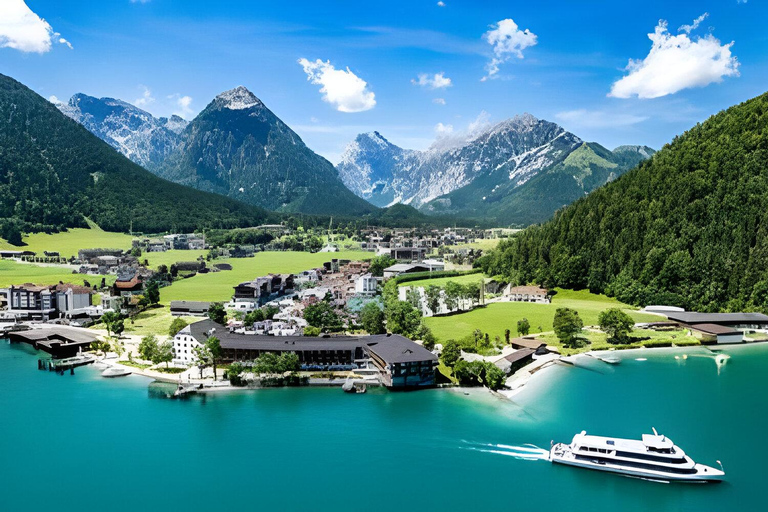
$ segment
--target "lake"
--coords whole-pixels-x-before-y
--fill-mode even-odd
[[[222,394],[179,401],[158,398],[148,391],[148,378],[105,379],[92,367],[77,368],[75,376],[37,371],[38,354],[28,346],[0,342],[0,509],[5,510],[265,510],[492,510],[529,508],[539,510],[765,510],[761,491],[768,445],[763,438],[768,426],[768,344],[726,347],[727,362],[719,367],[711,353],[703,347],[623,352],[621,364],[614,366],[581,356],[576,367],[556,366],[537,376],[510,402],[478,390],[469,396],[451,389],[348,395],[337,389],[276,389]],[[697,462],[715,466],[718,458],[725,466],[727,482],[716,485],[660,484],[515,457],[515,447],[531,444],[548,450],[551,440],[568,442],[580,430],[599,435],[638,437],[653,427],[676,442]]]

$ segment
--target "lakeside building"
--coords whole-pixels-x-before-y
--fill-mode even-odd
[[[8,333],[8,337],[11,342],[25,343],[31,345],[34,349],[44,351],[50,354],[55,358],[61,358],[72,357],[81,352],[89,350],[92,343],[96,340],[95,336],[84,332],[58,327],[42,329],[35,329],[23,331],[13,331]]]
[[[71,284],[44,285],[40,286],[27,283],[22,285],[12,285],[5,292],[7,299],[7,315],[17,318],[26,318],[46,321],[55,318],[67,318],[83,313],[87,313],[91,305],[91,297],[93,290],[88,287]]]
[[[225,327],[210,320],[204,320],[185,327],[173,338],[175,364],[191,365],[195,363],[194,348],[203,345],[209,336],[215,336],[220,340],[223,362],[250,361],[266,353],[280,354],[286,352],[297,354],[303,370],[355,369],[358,362],[370,359],[381,374],[382,382],[389,388],[411,388],[431,386],[435,384],[435,368],[437,364],[437,356],[407,338],[397,335],[308,337],[304,336],[272,336],[234,333]]]
[[[673,311],[665,313],[669,320],[677,322],[682,326],[691,330],[693,335],[699,338],[703,343],[715,343],[722,344],[743,342],[745,332],[756,330],[768,330],[768,316],[761,313],[713,313],[681,312]]]

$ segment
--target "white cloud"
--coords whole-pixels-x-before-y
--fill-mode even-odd
[[[442,1],[438,1],[437,4],[437,6],[441,7],[445,7],[447,5]]]
[[[153,97],[150,89],[144,85],[140,85],[139,88],[144,89],[141,97],[133,101],[135,106],[144,108],[155,102],[155,98]]]
[[[443,98],[435,98],[431,101],[435,104],[442,105],[446,105],[446,100]]]
[[[678,32],[684,32],[689,35],[691,31],[696,30],[699,26],[709,15],[706,11],[705,13],[700,16],[694,20],[692,24],[690,25],[685,24],[678,28]]]
[[[176,105],[178,109],[174,114],[179,116],[183,118],[186,118],[193,113],[193,110],[190,108],[193,98],[185,94],[184,96],[176,95]]]
[[[453,125],[449,124],[437,123],[434,128],[435,133],[438,137],[443,136],[450,135],[454,131]]]
[[[440,89],[452,86],[452,80],[448,77],[444,77],[444,72],[441,72],[430,75],[426,73],[421,73],[418,75],[418,79],[412,79],[410,83],[424,87],[428,87],[431,89]]]
[[[369,84],[348,69],[337,69],[328,61],[317,60],[313,62],[301,57],[298,62],[302,67],[311,83],[322,86],[320,90],[323,100],[335,106],[338,111],[347,113],[362,112],[372,109],[376,105],[375,94],[367,88]]]
[[[59,100],[57,96],[53,95],[51,95],[47,100],[55,105],[59,105],[63,103],[61,100]]]
[[[130,0],[131,3],[139,3],[143,4],[148,3],[152,0]]]
[[[620,98],[628,98],[635,95],[639,98],[656,98],[675,93],[686,88],[701,87],[721,82],[723,77],[738,76],[739,61],[730,53],[733,43],[723,44],[711,34],[693,39],[686,33],[673,36],[667,31],[667,22],[661,19],[654,32],[647,35],[652,42],[650,53],[643,61],[630,59],[626,70],[630,73],[614,83],[608,96]]]
[[[469,123],[467,131],[470,136],[482,131],[487,128],[490,127],[491,123],[490,121],[491,117],[489,113],[483,110],[473,121]]]
[[[511,57],[523,58],[523,49],[537,45],[537,36],[528,29],[520,30],[517,24],[511,19],[505,19],[490,27],[492,28],[482,36],[493,48],[494,58],[486,65],[487,75],[482,78],[482,81],[496,77],[499,70],[499,66],[508,61]]]
[[[71,49],[72,45],[58,33],[54,32],[50,24],[33,12],[23,0],[1,0],[0,5],[0,48],[7,47],[25,52],[46,53],[52,48],[53,38],[58,37],[58,42],[67,46]]]
[[[597,111],[582,109],[573,110],[556,113],[555,116],[559,121],[571,127],[590,128],[604,128],[611,127],[628,126],[640,123],[648,119],[648,116],[640,116],[632,114],[601,111]]]

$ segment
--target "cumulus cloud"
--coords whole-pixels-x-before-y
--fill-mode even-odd
[[[177,94],[175,95],[176,99],[176,107],[179,109],[173,113],[179,116],[185,118],[192,114],[193,110],[191,109],[192,97],[186,95],[182,96]]]
[[[71,49],[72,45],[58,33],[54,31],[51,25],[32,11],[23,0],[1,0],[0,5],[0,48],[6,47],[25,52],[44,53],[49,52],[56,37],[58,42],[67,46]]]
[[[435,132],[438,137],[448,135],[450,135],[454,131],[453,125],[449,124],[437,123],[434,128]]]
[[[313,84],[322,86],[320,90],[323,100],[333,105],[338,111],[348,113],[362,112],[372,109],[376,105],[375,94],[369,90],[367,82],[356,75],[349,69],[337,69],[329,62],[318,59],[313,62],[301,57],[298,62],[302,67],[309,81]]]
[[[653,33],[647,35],[652,42],[650,53],[642,60],[630,60],[626,70],[628,74],[614,83],[608,96],[619,98],[627,98],[634,96],[641,98],[656,98],[672,94],[684,89],[705,86],[722,81],[724,77],[739,76],[739,62],[731,52],[731,47],[734,43],[723,44],[711,34],[701,37],[690,37],[688,27],[692,30],[704,19],[700,17],[691,25],[681,27],[682,34],[673,35],[668,32],[668,26],[666,20],[660,20]]]
[[[499,66],[514,57],[520,59],[524,58],[523,49],[537,45],[537,36],[528,29],[520,30],[517,24],[511,19],[504,19],[491,26],[491,29],[482,36],[493,48],[493,57],[486,67],[487,73],[481,80],[484,81],[496,77],[499,70]]]
[[[598,110],[579,109],[560,112],[554,115],[559,121],[571,127],[590,128],[603,128],[624,126],[628,126],[640,123],[648,119],[648,117],[624,113],[617,113]]]
[[[437,4],[437,6],[441,7],[445,7],[447,5],[442,1],[438,1]]]
[[[140,85],[139,88],[143,89],[142,96],[133,101],[135,106],[144,108],[155,102],[155,98],[153,97],[150,89],[144,85]]]
[[[442,105],[446,105],[446,100],[443,98],[435,98],[431,101],[435,104]]]
[[[444,71],[433,75],[430,75],[426,73],[420,73],[417,79],[412,79],[411,83],[423,87],[427,87],[431,89],[440,89],[450,87],[452,84],[452,80],[448,77],[444,77]]]
[[[55,105],[60,105],[64,103],[57,97],[58,96],[52,95],[50,97],[49,95],[48,101],[54,104]]]

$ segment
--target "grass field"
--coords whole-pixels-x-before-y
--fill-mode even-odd
[[[82,285],[86,279],[91,285],[96,284],[100,284],[102,276],[78,274],[73,274],[70,269],[62,267],[50,267],[24,263],[20,263],[9,260],[0,260],[0,287],[29,283],[41,285],[56,284],[60,282]],[[115,281],[115,276],[106,276],[107,284],[111,284]]]
[[[170,326],[174,318],[171,314],[168,306],[161,308],[155,308],[143,311],[134,317],[125,321],[125,333],[135,335],[143,336],[151,334],[160,335],[167,335]],[[201,317],[180,317],[188,323],[193,323],[201,320]],[[104,328],[100,324],[95,328]]]
[[[258,253],[252,258],[217,260],[215,262],[227,262],[233,266],[233,270],[198,275],[184,280],[176,281],[173,285],[161,289],[161,302],[167,304],[173,300],[229,301],[233,294],[233,288],[236,284],[246,281],[271,273],[296,273],[306,269],[320,266],[331,258],[350,259],[370,259],[373,253],[361,251],[342,251],[335,253],[281,252],[264,252]]]
[[[426,287],[432,285],[443,287],[450,281],[465,285],[469,283],[477,283],[482,282],[485,278],[484,274],[480,273],[465,275],[441,278],[427,279],[423,279],[401,283],[398,285],[401,287],[407,287],[411,286],[422,287]]]
[[[492,337],[499,336],[503,341],[505,329],[509,329],[515,337],[517,321],[525,317],[530,321],[531,333],[551,331],[556,308],[568,307],[577,310],[585,325],[597,325],[599,313],[605,309],[619,307],[626,310],[635,321],[659,321],[659,316],[640,313],[615,299],[600,295],[592,294],[587,291],[576,291],[557,289],[558,293],[554,296],[551,304],[524,303],[510,302],[495,303],[469,312],[448,316],[426,318],[425,321],[439,341],[458,339],[471,334],[476,328]]]
[[[680,329],[673,331],[656,331],[648,329],[634,329],[629,336],[628,345],[639,345],[644,342],[665,342],[685,344],[698,344],[701,342],[697,338],[688,335],[688,330],[684,329]],[[559,347],[560,352],[565,355],[573,353],[582,352],[586,349],[593,350],[607,350],[617,346],[607,342],[607,334],[599,330],[585,329],[581,336],[589,341],[588,346],[574,349],[564,348],[553,332],[539,337],[545,344]]]
[[[132,237],[128,234],[103,231],[94,224],[90,229],[82,228],[74,228],[67,231],[53,234],[37,233],[23,236],[23,242],[27,245],[22,247],[13,246],[0,238],[0,249],[11,250],[28,250],[36,252],[41,256],[43,251],[57,251],[64,257],[76,256],[79,249],[98,248],[112,248],[126,250],[131,248]]]

